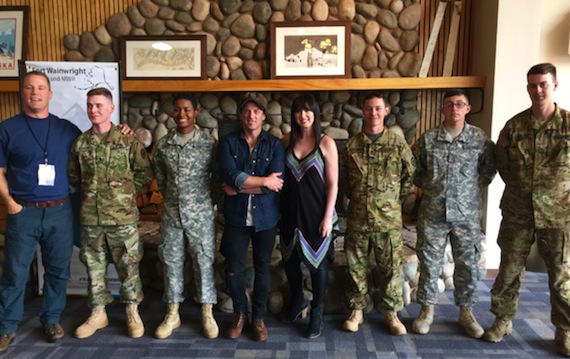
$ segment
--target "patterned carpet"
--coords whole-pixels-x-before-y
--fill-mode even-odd
[[[193,303],[185,303],[181,309],[183,325],[170,338],[162,340],[153,339],[154,328],[162,321],[165,309],[158,292],[148,293],[140,309],[147,331],[142,339],[131,339],[126,336],[124,307],[118,303],[109,306],[108,311],[111,324],[88,339],[79,340],[72,337],[73,331],[89,314],[84,298],[70,297],[62,324],[67,334],[60,342],[53,344],[45,342],[37,317],[40,299],[36,297],[27,303],[23,320],[12,345],[1,357],[6,358],[106,358],[321,358],[476,358],[539,358],[558,357],[553,340],[554,328],[550,322],[550,308],[546,274],[528,272],[524,281],[518,314],[514,322],[514,333],[500,343],[494,344],[465,337],[457,323],[458,308],[453,305],[453,292],[448,291],[440,295],[435,321],[429,334],[424,336],[415,334],[397,337],[391,336],[382,324],[382,315],[377,313],[366,315],[364,324],[358,333],[349,333],[342,330],[342,323],[345,317],[340,315],[326,316],[325,332],[319,338],[310,340],[303,337],[307,322],[301,322],[290,325],[281,323],[271,316],[266,319],[270,337],[267,342],[261,343],[252,341],[247,330],[239,340],[221,338],[212,340],[204,339],[200,333],[199,306]],[[484,327],[489,327],[494,318],[489,311],[491,280],[484,280],[479,284],[480,302],[475,308],[475,314]],[[420,309],[416,303],[407,307],[399,314],[408,328]],[[223,334],[230,324],[232,315],[215,313]]]

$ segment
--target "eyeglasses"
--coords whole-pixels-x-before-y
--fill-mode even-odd
[[[461,109],[468,105],[467,103],[463,102],[459,101],[461,102],[454,102],[456,103],[451,102],[447,102],[443,104],[443,108],[446,109],[453,109],[454,107],[460,109]]]

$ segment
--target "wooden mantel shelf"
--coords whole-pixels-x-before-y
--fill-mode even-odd
[[[4,81],[0,81],[0,92],[19,92],[19,84],[18,80],[2,80]]]
[[[123,80],[122,85],[123,92],[176,92],[183,91],[206,92],[265,91],[324,91],[347,90],[373,90],[422,89],[471,88],[485,88],[486,78],[482,76],[453,76],[451,77],[401,78],[332,79],[291,79],[235,80],[218,81],[210,80]],[[18,80],[0,81],[0,92],[18,92]]]

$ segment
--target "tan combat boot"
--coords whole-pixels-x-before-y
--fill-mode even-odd
[[[407,334],[407,331],[405,327],[401,322],[398,317],[396,312],[395,312],[389,311],[391,312],[386,312],[384,318],[384,324],[389,327],[391,335],[402,335]]]
[[[351,314],[348,319],[344,322],[343,328],[348,331],[353,332],[357,332],[359,328],[359,325],[363,323],[363,314],[362,310],[355,309],[357,310],[352,310]]]
[[[128,332],[129,337],[134,338],[141,338],[144,334],[144,326],[139,314],[138,309],[138,305],[130,303],[126,305],[126,313]]]
[[[559,353],[565,356],[570,356],[570,332],[562,330],[557,328],[555,334],[555,342]]]
[[[416,333],[421,334],[426,334],[429,332],[431,324],[433,323],[434,307],[433,305],[422,305],[420,312],[417,317],[413,322],[412,326],[412,330]]]
[[[75,337],[79,339],[87,338],[91,336],[99,329],[106,327],[109,323],[107,315],[104,306],[98,306],[93,308],[90,316],[86,321],[76,329],[75,333]]]
[[[202,304],[201,313],[202,322],[202,326],[203,332],[206,338],[210,339],[217,338],[219,334],[219,328],[214,318],[213,313],[213,305],[208,303],[206,304]]]
[[[167,306],[167,312],[163,321],[157,328],[155,331],[155,337],[159,339],[163,339],[168,337],[172,334],[173,330],[180,327],[181,323],[179,313],[179,303],[168,303]]]
[[[469,306],[460,306],[460,310],[458,322],[460,326],[464,328],[467,335],[473,338],[479,339],[485,334],[484,330],[475,318],[472,312],[472,308]]]
[[[484,339],[491,342],[498,342],[502,341],[503,337],[512,333],[512,321],[508,320],[504,320],[497,317],[492,325],[487,331],[484,335]]]

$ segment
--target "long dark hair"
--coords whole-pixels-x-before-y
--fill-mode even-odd
[[[305,110],[312,111],[314,115],[314,119],[313,126],[314,134],[317,145],[321,144],[320,143],[321,135],[321,129],[320,110],[319,105],[316,100],[314,96],[310,94],[304,94],[296,97],[293,101],[291,108],[291,129],[290,146],[293,146],[300,137],[301,133],[301,129],[295,120],[295,113]]]

